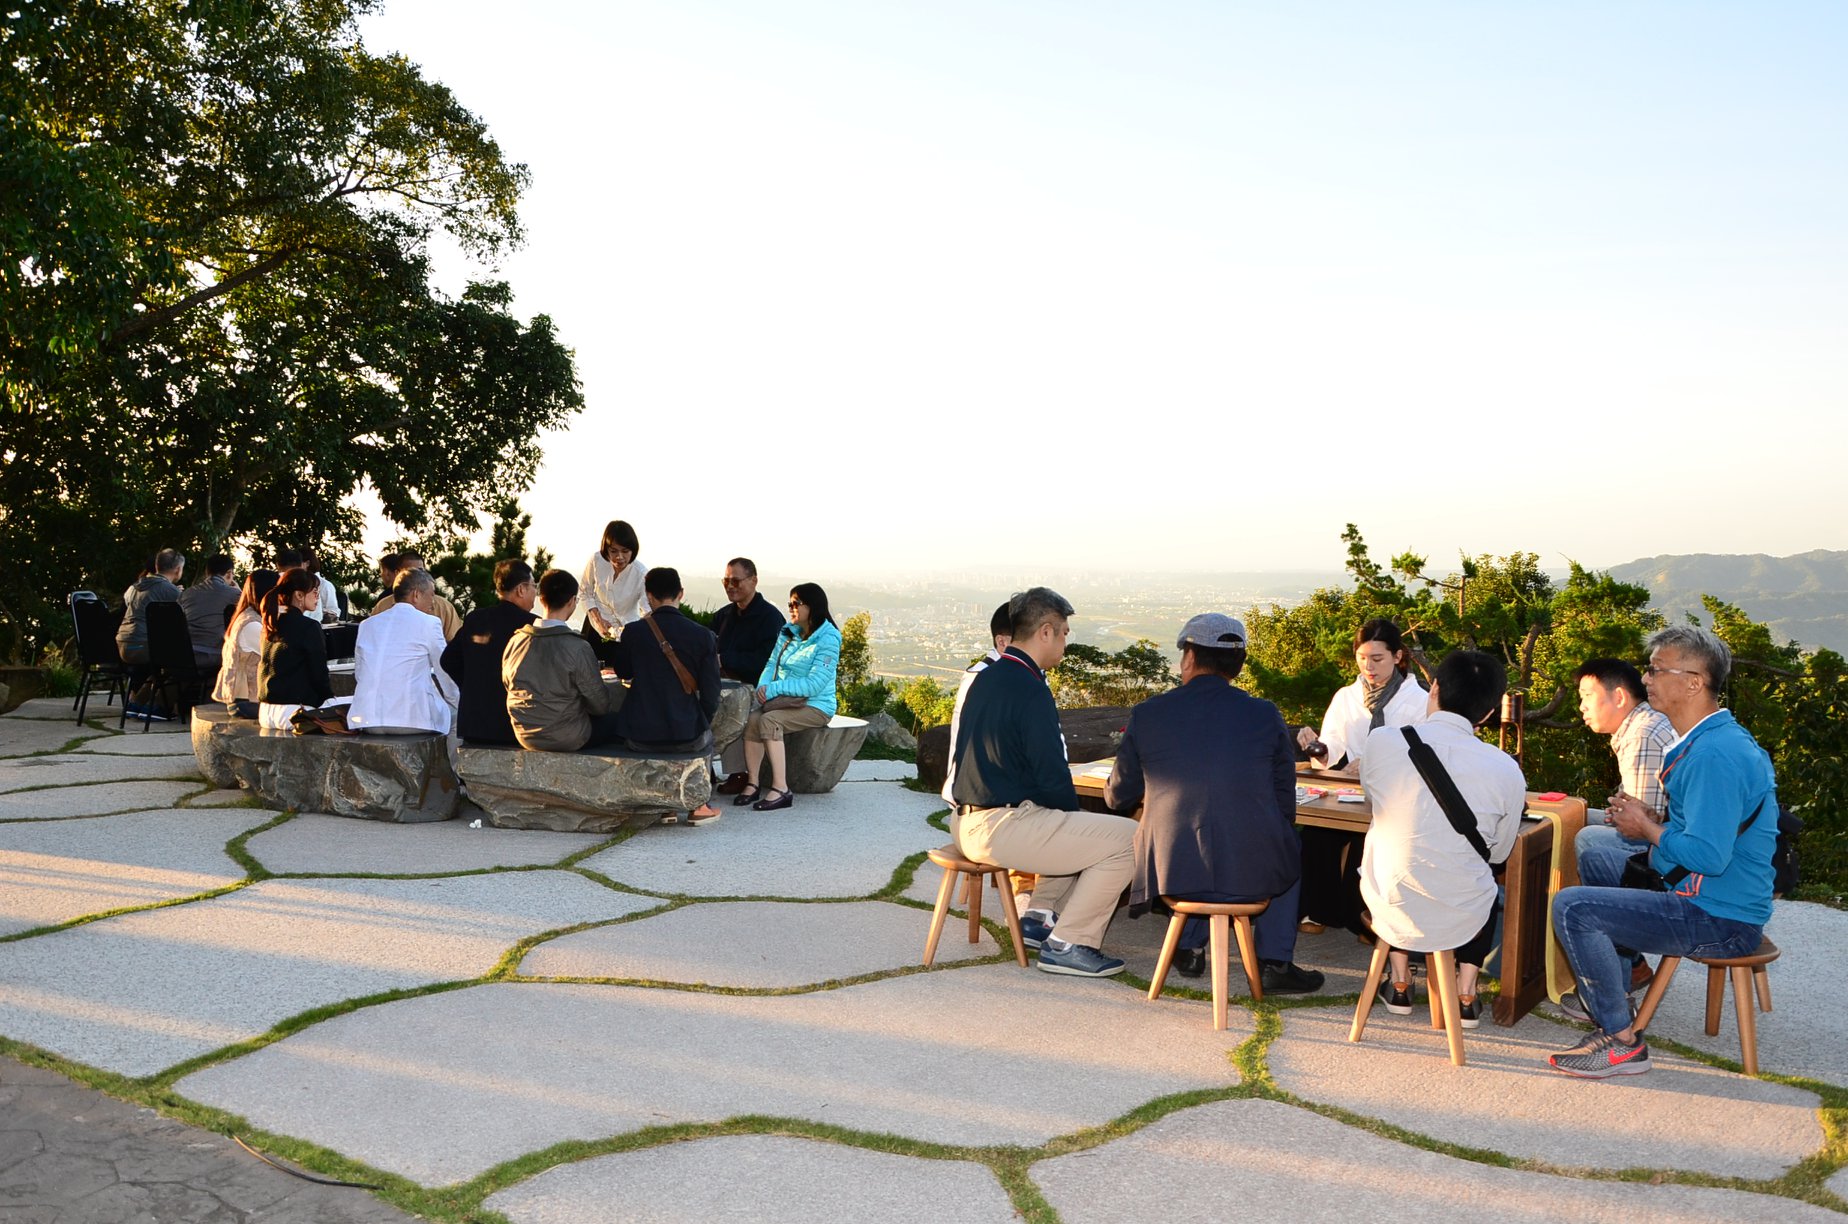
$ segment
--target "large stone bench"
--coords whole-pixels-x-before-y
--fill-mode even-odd
[[[570,753],[465,745],[456,752],[456,765],[471,800],[483,810],[487,822],[495,827],[580,832],[615,832],[632,823],[648,823],[668,813],[691,811],[705,803],[711,794],[711,773],[707,754],[644,755],[607,749]]]
[[[253,721],[231,717],[222,705],[200,705],[193,708],[191,726],[193,751],[205,776],[220,787],[248,789],[277,807],[390,822],[444,821],[455,815],[459,798],[459,782],[449,760],[447,737],[436,733],[405,735],[296,735],[287,731],[265,731]]]
[[[790,734],[785,739],[787,779],[793,792],[805,794],[827,793],[839,784],[849,765],[864,745],[868,732],[867,721],[842,715],[834,715],[827,726]]]

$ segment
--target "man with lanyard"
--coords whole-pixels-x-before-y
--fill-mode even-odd
[[[1102,954],[1100,944],[1119,897],[1133,874],[1134,820],[1080,810],[1065,756],[1057,706],[1043,674],[1063,657],[1073,605],[1048,588],[1035,587],[1009,601],[1012,642],[971,684],[950,753],[953,771],[951,833],[960,852],[972,860],[1039,874],[1034,905],[1053,914],[1053,920],[1040,939],[1039,969],[1046,972],[1104,978],[1122,972],[1125,962]]]
[[[1650,1066],[1646,1043],[1635,1029],[1626,991],[1629,973],[1617,948],[1679,956],[1736,957],[1755,951],[1771,911],[1777,816],[1774,769],[1768,755],[1717,701],[1731,664],[1729,648],[1708,630],[1682,624],[1659,631],[1649,639],[1650,657],[1644,680],[1650,705],[1667,716],[1679,736],[1666,752],[1661,777],[1668,809],[1660,815],[1629,795],[1616,796],[1607,810],[1620,835],[1651,843],[1650,861],[1665,889],[1621,888],[1600,859],[1587,861],[1594,873],[1582,887],[1563,889],[1553,900],[1553,924],[1579,984],[1578,1000],[1597,1028],[1576,1047],[1548,1058],[1555,1070],[1590,1079],[1646,1072]]]

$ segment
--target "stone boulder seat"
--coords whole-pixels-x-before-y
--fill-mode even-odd
[[[792,791],[801,794],[818,794],[830,792],[840,783],[849,765],[864,745],[868,734],[868,723],[864,720],[836,714],[826,726],[792,733],[785,737],[787,780]]]
[[[198,705],[192,711],[191,730],[193,750],[203,773],[218,787],[249,789],[271,805],[303,811],[400,823],[441,821],[456,815],[460,784],[448,758],[447,736],[432,732],[403,735],[296,735],[291,732],[263,730],[253,721],[233,717],[222,705]]]
[[[692,811],[706,802],[711,792],[711,770],[706,752],[648,754],[610,747],[577,752],[534,751],[513,747],[465,745],[456,750],[456,766],[472,801],[484,811],[486,822],[494,827],[572,832],[612,833],[632,824],[651,823],[669,812]]]

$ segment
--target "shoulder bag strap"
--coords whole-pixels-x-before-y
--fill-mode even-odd
[[[1690,869],[1684,866],[1678,866],[1662,877],[1667,888],[1671,890],[1690,874]],[[1736,838],[1743,835],[1759,816],[1768,797],[1762,799],[1753,812],[1740,826]]]
[[[652,613],[642,618],[649,626],[654,636],[673,668],[683,690],[687,695],[692,696],[697,692],[697,682],[677,656]]]
[[[1474,815],[1434,750],[1422,741],[1410,725],[1401,729],[1408,744],[1411,760],[1454,828],[1487,863],[1491,860],[1491,853],[1479,831]]]

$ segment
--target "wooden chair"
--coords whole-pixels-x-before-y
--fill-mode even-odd
[[[1743,1071],[1748,1075],[1758,1074],[1755,1013],[1750,997],[1756,994],[1756,1010],[1770,1013],[1772,1006],[1766,966],[1780,957],[1780,949],[1768,938],[1762,938],[1758,948],[1749,955],[1733,958],[1688,958],[1708,967],[1705,1025],[1707,1036],[1718,1036],[1726,979],[1730,975],[1734,989],[1734,1004],[1740,1038]],[[1664,955],[1661,960],[1638,1011],[1634,1027],[1640,1032],[1648,1027],[1682,957]]]
[[[1456,988],[1456,968],[1454,950],[1427,953],[1427,992],[1432,1028],[1445,1030],[1451,1061],[1458,1068],[1466,1064],[1462,1035],[1459,997]],[[1386,940],[1378,938],[1348,1038],[1351,1043],[1360,1043],[1370,1010],[1386,971],[1390,946]]]
[[[1216,1032],[1227,1029],[1230,943],[1229,930],[1235,934],[1251,998],[1260,1001],[1263,995],[1251,919],[1267,910],[1268,902],[1246,903],[1214,903],[1189,901],[1163,896],[1161,901],[1173,914],[1153,975],[1148,998],[1152,1002],[1161,996],[1187,917],[1206,917],[1209,922],[1209,947],[1213,1000],[1213,1026]]]
[[[923,965],[931,966],[958,881],[967,880],[966,901],[969,940],[971,944],[979,942],[981,930],[981,906],[984,878],[992,880],[1000,894],[1003,912],[1011,935],[1018,965],[1025,967],[1028,963],[1018,915],[1006,868],[964,859],[953,844],[927,852],[929,859],[944,869],[944,876],[939,891],[924,951]]]

